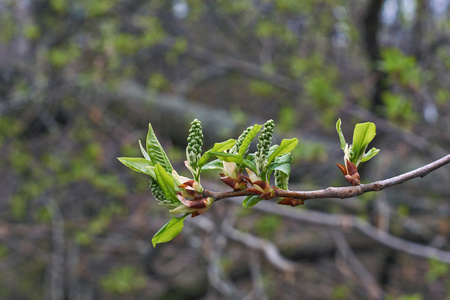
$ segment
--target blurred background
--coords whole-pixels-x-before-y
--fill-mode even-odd
[[[377,126],[377,138],[371,143],[382,151],[359,171],[365,183],[407,172],[450,153],[450,1],[446,0],[214,0],[32,0],[0,0],[0,299],[395,299],[450,299],[450,290],[450,222],[450,167],[444,167],[425,177],[379,192],[343,200],[310,200],[303,207],[285,208],[266,200],[253,209],[242,209],[241,199],[218,201],[205,215],[186,221],[182,234],[169,243],[151,247],[151,238],[172,216],[151,197],[146,176],[129,170],[115,158],[119,156],[141,156],[137,141],[145,139],[150,121],[177,170],[184,173],[186,139],[190,122],[196,117],[204,123],[205,149],[228,138],[235,138],[248,126],[274,118],[276,139],[297,137],[301,142],[295,151],[290,190],[306,190],[348,185],[335,165],[344,161],[334,123],[341,117],[348,142],[356,122],[373,121]],[[227,190],[217,179],[219,174],[212,172],[202,180],[204,186],[214,191]]]

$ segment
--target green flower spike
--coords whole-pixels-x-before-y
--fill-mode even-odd
[[[266,177],[264,176],[267,171],[268,166],[268,162],[267,158],[271,144],[272,139],[275,125],[273,120],[268,120],[264,125],[264,126],[259,137],[259,142],[257,146],[258,151],[256,152],[255,159],[256,168],[257,174],[261,177]]]
[[[182,203],[177,202],[167,199],[166,198],[163,191],[158,183],[155,179],[151,178],[150,179],[150,186],[151,192],[154,197],[158,202],[161,205],[169,209],[169,210],[173,209],[177,207]]]
[[[238,138],[235,145],[233,147],[229,152],[232,153],[238,153],[243,142],[246,137],[250,132],[252,130],[253,126],[248,126],[244,131]]]
[[[188,143],[186,150],[186,154],[187,160],[185,163],[186,167],[190,170],[193,176],[195,181],[199,181],[200,173],[200,169],[198,163],[201,157],[203,142],[203,138],[202,127],[201,123],[198,119],[192,120],[191,126],[189,130],[189,135],[187,139]]]

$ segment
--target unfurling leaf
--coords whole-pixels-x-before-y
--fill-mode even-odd
[[[211,170],[218,169],[223,169],[223,163],[220,159],[216,159],[206,164],[201,167],[201,171]]]
[[[274,174],[275,180],[275,186],[280,189],[286,190],[288,189],[289,175],[281,171],[277,170],[276,170]]]
[[[153,248],[154,247],[159,243],[164,243],[170,241],[175,237],[182,231],[184,224],[184,220],[189,214],[187,213],[182,216],[173,218],[168,222],[156,233],[152,239]]]
[[[342,131],[341,126],[341,119],[339,118],[336,124],[336,129],[338,133],[340,140],[341,148],[344,152],[346,144],[345,138]]]
[[[235,145],[236,141],[233,139],[229,139],[229,140],[219,143],[215,143],[215,144],[211,150],[206,151],[200,159],[198,163],[198,167],[203,167],[206,163],[209,158],[214,154],[211,153],[218,152],[222,152],[226,150],[230,149]]]
[[[160,164],[156,164],[155,169],[156,179],[158,183],[163,191],[166,198],[171,200],[174,201],[179,201],[176,195],[175,186],[174,180],[172,176],[166,172],[166,171]]]
[[[277,147],[275,151],[271,153],[268,159],[268,163],[270,164],[276,157],[279,157],[294,150],[298,143],[298,139],[294,138],[291,139],[283,139],[280,144],[278,148]]]
[[[239,154],[228,153],[222,152],[211,152],[211,155],[213,155],[224,161],[229,162],[234,162],[238,164],[242,164],[243,163],[243,159],[241,155]]]
[[[373,148],[366,153],[367,146],[372,141],[376,134],[376,127],[374,123],[369,122],[356,124],[353,135],[353,144],[349,146],[346,143],[341,128],[341,121],[339,118],[336,124],[336,128],[340,138],[341,147],[344,152],[344,158],[345,166],[338,164],[337,165],[349,183],[353,185],[360,185],[360,179],[358,171],[357,173],[357,168],[360,163],[367,161],[377,154],[381,150]]]
[[[288,153],[283,155],[276,158],[275,157],[275,161],[270,164],[266,174],[268,181],[270,178],[270,176],[273,171],[279,171],[284,173],[288,179],[291,171],[292,154]],[[282,187],[276,186],[280,188]]]
[[[238,153],[242,156],[244,156],[247,150],[251,143],[251,142],[260,130],[261,130],[262,126],[262,125],[255,124],[245,137],[242,142],[240,146],[239,151]]]
[[[140,140],[139,139],[139,144],[141,152],[146,160],[151,161],[150,157],[147,152],[144,148]],[[152,164],[153,166],[153,161]]]
[[[154,168],[151,162],[150,161],[143,158],[137,158],[122,157],[118,158],[118,160],[125,165],[131,169],[135,171],[143,173],[155,178],[155,173]]]
[[[156,136],[150,123],[149,124],[149,129],[146,141],[146,144],[147,152],[151,161],[152,161],[154,165],[159,164],[168,172],[170,173],[171,172],[173,168],[167,156],[159,142]]]
[[[243,207],[248,208],[255,206],[259,201],[263,201],[262,200],[259,196],[255,195],[251,196],[247,196],[245,200],[243,202]]]
[[[352,154],[350,160],[357,165],[358,165],[363,157],[369,143],[372,141],[376,134],[376,128],[375,124],[370,122],[356,124],[353,135]]]
[[[361,162],[363,162],[367,161],[376,155],[380,152],[380,149],[374,148],[373,148],[368,151],[368,152],[364,154],[363,159],[362,157]]]

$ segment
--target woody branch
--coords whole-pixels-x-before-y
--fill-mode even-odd
[[[426,165],[406,173],[390,178],[356,186],[338,187],[329,187],[324,189],[311,191],[297,191],[275,190],[275,197],[287,197],[304,200],[326,198],[338,198],[342,199],[354,197],[369,192],[376,191],[380,191],[385,189],[402,183],[418,177],[424,177],[428,174],[445,165],[450,163],[450,154],[445,156]],[[204,196],[211,197],[216,201],[226,198],[254,195],[256,194],[254,192],[246,190],[222,192],[215,192],[205,189],[203,193]]]

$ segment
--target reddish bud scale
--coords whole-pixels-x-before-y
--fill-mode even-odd
[[[278,204],[283,205],[291,205],[289,206],[294,207],[300,205],[304,205],[304,200],[300,199],[296,199],[289,197],[284,197],[286,198],[282,198],[281,201],[278,202]]]
[[[223,182],[230,187],[235,191],[241,190],[246,188],[247,184],[247,183],[244,179],[243,175],[240,173],[237,174],[237,178],[236,179],[226,175],[222,173],[219,175],[223,176],[219,179]]]
[[[250,182],[253,187],[254,188],[249,188],[246,190],[253,192],[258,195],[262,199],[267,200],[275,198],[275,192],[270,186],[267,182],[260,180],[251,181],[251,179],[247,177],[243,177],[249,182]]]
[[[355,186],[360,185],[360,176],[358,172],[357,173],[357,168],[355,164],[351,162],[347,159],[346,162],[346,166],[337,163],[336,165],[337,165],[343,174],[345,178],[351,185]]]

